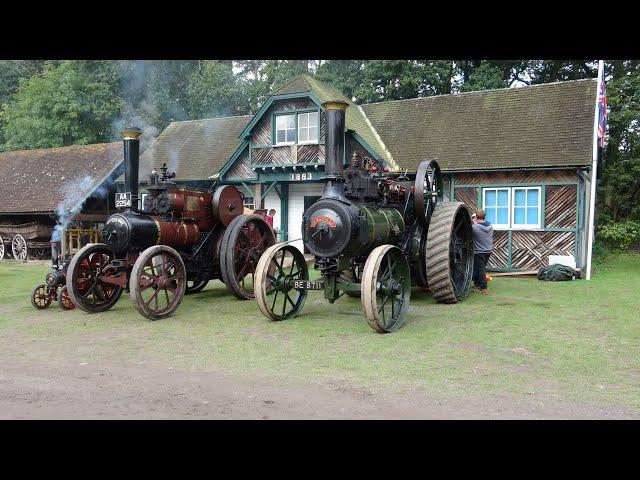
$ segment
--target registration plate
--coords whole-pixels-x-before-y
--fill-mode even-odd
[[[131,207],[132,205],[132,197],[130,192],[126,192],[122,193],[116,193],[115,196],[115,204],[116,208],[122,208]]]
[[[305,281],[297,280],[293,282],[293,288],[303,290],[324,290],[324,281]]]

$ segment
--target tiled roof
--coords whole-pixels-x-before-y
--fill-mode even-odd
[[[443,170],[481,170],[507,168],[577,166],[590,164],[592,157],[592,141],[595,107],[596,79],[587,79],[516,88],[511,88],[393,101],[362,105],[363,110],[384,143],[402,169],[416,170],[422,159],[437,159]]]
[[[140,157],[140,180],[145,181],[153,168],[159,169],[165,162],[170,170],[176,172],[176,180],[198,180],[207,179],[222,168],[242,142],[238,136],[251,119],[250,115],[245,116],[227,117],[175,122],[171,123],[158,137],[153,145],[148,148]]]
[[[74,195],[84,198],[88,197],[109,175],[113,174],[123,161],[123,149],[122,142],[43,149],[16,151],[0,153],[0,181],[2,196],[0,203],[0,213],[46,213],[55,211],[58,205],[68,197],[69,189],[73,190]]]

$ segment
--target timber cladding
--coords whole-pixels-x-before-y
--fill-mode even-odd
[[[455,185],[496,184],[535,183],[564,182],[576,181],[576,175],[575,170],[526,170],[503,172],[481,172],[455,173]]]
[[[225,175],[230,179],[254,179],[256,176],[255,172],[250,167],[249,160],[248,148],[245,148],[233,165]]]

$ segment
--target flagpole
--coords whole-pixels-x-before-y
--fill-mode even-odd
[[[598,77],[596,89],[596,96],[594,117],[593,140],[592,163],[590,185],[589,215],[588,224],[587,256],[586,271],[586,280],[591,280],[591,272],[594,234],[594,226],[597,174],[598,146],[599,105],[601,82],[603,77],[604,61],[599,59],[598,66]]]

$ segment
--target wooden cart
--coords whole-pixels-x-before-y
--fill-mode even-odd
[[[50,252],[49,245],[49,241],[52,230],[52,226],[36,222],[30,222],[22,224],[0,224],[0,261],[4,258],[13,258],[23,261],[28,258],[42,258]]]

